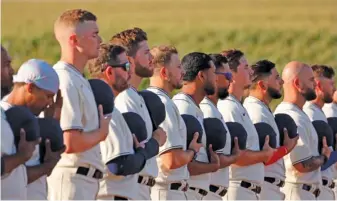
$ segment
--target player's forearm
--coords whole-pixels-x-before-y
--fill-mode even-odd
[[[234,164],[238,159],[239,158],[235,155],[229,155],[227,156],[223,154],[218,154],[220,162],[220,169],[225,168],[231,165],[232,164]]]
[[[3,162],[4,166],[2,166],[1,172],[3,172],[3,174],[7,174],[14,170],[16,168],[20,165],[25,163],[25,158],[21,155],[17,153],[13,155],[10,155],[2,156],[1,159]]]
[[[39,164],[41,165],[32,166],[28,166],[26,167],[27,169],[28,184],[33,182],[35,181],[44,175],[48,175],[51,171],[52,168],[51,168],[45,164]]]
[[[172,149],[174,150],[169,150],[169,151],[164,153],[161,155],[160,156],[162,160],[162,164],[165,168],[170,170],[179,168],[187,164],[192,160],[194,156],[194,152],[191,150],[183,151],[185,150],[179,149]]]
[[[219,168],[219,166],[217,164],[207,163],[196,161],[194,160],[189,163],[188,164],[188,169],[191,176],[199,175],[212,172],[216,172]]]
[[[78,153],[86,151],[92,148],[102,141],[100,140],[102,140],[99,134],[100,130],[98,128],[97,130],[89,132],[83,132],[73,133],[69,133],[67,137],[64,138],[64,142],[66,146],[65,154],[66,153]]]
[[[295,169],[302,173],[306,173],[314,171],[321,167],[325,162],[326,161],[326,157],[322,155],[318,156],[311,157],[310,159],[309,159],[299,163],[295,164],[294,165]]]
[[[265,151],[256,151],[248,150],[244,150],[239,158],[235,163],[236,165],[241,166],[247,166],[263,162],[265,161],[267,156]]]
[[[146,159],[149,159],[157,155],[158,155],[159,151],[159,145],[157,141],[153,138],[150,138],[150,139],[145,145]]]

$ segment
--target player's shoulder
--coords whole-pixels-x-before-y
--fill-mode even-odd
[[[126,89],[120,93],[115,97],[115,101],[118,102],[123,102],[121,103],[128,101],[135,102],[139,101],[140,97],[137,91],[136,91],[130,87]]]

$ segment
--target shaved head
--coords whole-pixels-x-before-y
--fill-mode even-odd
[[[292,61],[286,65],[282,73],[282,78],[284,81],[284,89],[285,97],[289,97],[293,96],[293,97],[297,98],[301,96],[306,100],[304,101],[310,101],[315,99],[316,98],[315,87],[316,86],[313,72],[312,68],[308,65],[304,63],[296,61]]]

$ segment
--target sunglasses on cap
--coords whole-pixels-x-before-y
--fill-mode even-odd
[[[232,79],[232,73],[230,72],[223,72],[225,73],[221,72],[215,72],[215,74],[217,74],[225,76],[225,78],[229,81],[233,80]]]
[[[127,63],[119,64],[109,64],[108,62],[108,66],[112,67],[113,68],[122,68],[124,71],[129,72],[130,70],[130,66],[131,66],[130,62],[125,62]]]

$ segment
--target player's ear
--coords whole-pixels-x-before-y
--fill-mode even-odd
[[[301,90],[300,81],[301,80],[297,77],[296,76],[293,80],[293,84],[294,86],[297,90]]]
[[[203,72],[202,70],[198,72],[197,76],[199,80],[203,83],[206,78],[205,75],[206,77],[204,70]]]
[[[107,66],[104,72],[105,77],[109,79],[110,80],[112,78],[114,78],[114,72],[112,67],[111,66]]]
[[[256,81],[258,82],[256,83],[259,88],[263,90],[267,90],[268,87],[267,86],[266,82],[262,80],[258,80],[260,81]]]
[[[76,34],[73,34],[69,36],[69,42],[72,47],[75,47],[78,43],[77,37]]]
[[[33,91],[34,87],[35,87],[33,83],[28,83],[30,84],[26,84],[25,87],[26,91],[29,93],[33,93]]]
[[[316,88],[317,90],[318,88],[321,92],[323,90],[322,87],[321,81],[320,80],[316,80],[315,78]]]
[[[159,70],[159,73],[162,78],[167,79],[168,77],[168,72],[166,68],[161,66],[162,67],[158,67],[160,68],[156,70]]]

